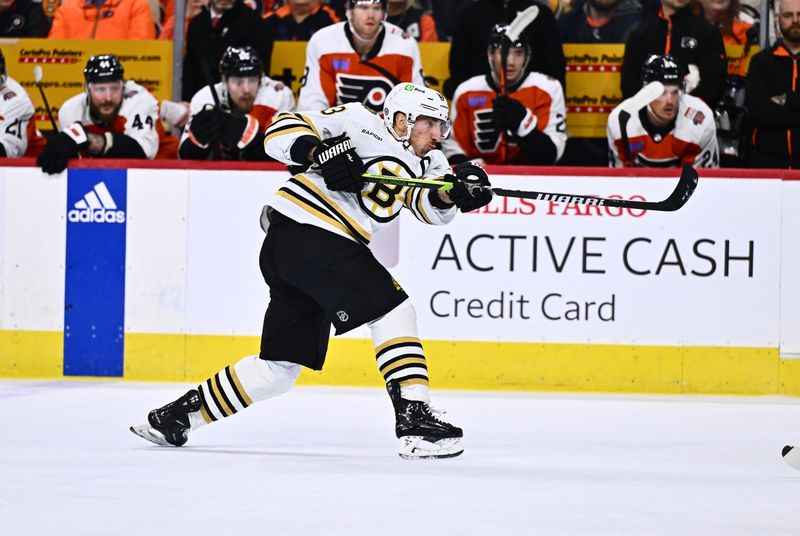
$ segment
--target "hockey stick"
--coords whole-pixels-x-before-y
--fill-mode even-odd
[[[571,194],[490,188],[495,195],[509,197],[547,201],[569,204],[591,205],[613,207],[671,212],[680,209],[692,195],[698,184],[698,173],[691,165],[684,165],[677,185],[672,193],[664,200],[655,202],[615,199]],[[365,174],[361,177],[368,182],[434,189],[447,192],[451,189],[453,183],[439,180],[406,178],[372,174]]]
[[[501,40],[501,69],[500,78],[501,92],[502,96],[507,96],[507,86],[506,73],[509,50],[509,46],[518,40],[522,32],[535,20],[539,13],[539,9],[536,5],[532,5],[519,13],[509,25],[506,31],[506,35],[508,42]],[[508,150],[508,137],[505,132],[501,130],[503,141],[501,155],[501,162],[505,164]],[[525,76],[524,71],[521,76]]]
[[[622,142],[623,153],[627,162],[626,168],[635,166],[630,150],[629,139],[627,133],[627,124],[633,114],[638,114],[639,110],[645,107],[658,98],[663,94],[664,88],[663,84],[658,81],[653,81],[646,85],[636,94],[621,105],[621,109],[618,118],[620,131]]]
[[[34,77],[34,82],[39,91],[43,101],[45,109],[49,117],[51,124],[53,128],[54,132],[59,132],[59,129],[54,118],[53,114],[47,99],[41,82],[43,75],[43,71],[41,67],[37,65],[33,67]]]

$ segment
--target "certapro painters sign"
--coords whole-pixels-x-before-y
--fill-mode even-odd
[[[778,344],[780,217],[775,208],[780,205],[778,181],[706,179],[686,206],[674,214],[499,198],[478,213],[459,215],[452,224],[432,229],[405,218],[399,232],[399,263],[391,270],[416,301],[423,338],[486,341],[604,343],[608,344],[774,346]],[[675,178],[563,178],[531,178],[537,190],[586,193],[652,201],[664,199],[674,186]],[[508,185],[524,189],[525,181],[518,179]]]

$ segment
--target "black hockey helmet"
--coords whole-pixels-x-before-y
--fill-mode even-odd
[[[93,83],[119,81],[124,80],[124,69],[122,65],[114,54],[92,55],[87,62],[84,72],[85,83]]]
[[[231,46],[226,49],[222,56],[219,66],[220,74],[224,77],[234,76],[243,77],[255,76],[261,78],[264,73],[263,65],[259,57],[254,48],[249,46],[241,47],[235,47]]]
[[[504,24],[498,24],[494,26],[490,32],[488,42],[488,50],[490,54],[496,49],[501,47],[504,41],[509,48],[523,48],[525,51],[528,57],[530,57],[531,49],[529,41],[527,37],[524,33],[520,35],[518,39],[512,43],[510,39],[506,36],[510,25]]]
[[[644,85],[654,81],[658,81],[665,85],[677,85],[683,87],[683,83],[684,73],[682,68],[671,55],[650,55],[646,60],[642,68],[642,81]]]

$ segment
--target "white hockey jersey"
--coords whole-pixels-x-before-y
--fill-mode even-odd
[[[159,133],[157,129],[160,125],[158,102],[144,87],[129,79],[125,83],[122,105],[116,118],[108,125],[96,124],[90,115],[88,94],[83,92],[68,99],[59,109],[58,116],[60,126],[62,130],[74,122],[80,122],[88,133],[102,135],[108,132],[125,134],[139,143],[148,159],[154,159],[159,149]]]
[[[276,113],[294,110],[295,99],[291,89],[279,82],[264,76],[254,101],[253,108],[248,115],[258,121],[258,128],[263,132],[272,121]],[[214,105],[214,98],[209,87],[205,86],[192,97],[190,104],[190,118],[187,126],[184,130],[180,141],[181,145],[189,136],[191,119],[207,105]],[[214,87],[223,109],[227,111],[231,109],[224,82],[218,82]]]
[[[8,77],[5,84],[0,91],[0,142],[4,147],[6,156],[14,158],[23,156],[27,150],[31,124],[35,111],[32,101],[22,86],[12,78]]]
[[[630,117],[626,127],[629,143],[629,150],[634,167],[677,167],[688,164],[698,167],[718,167],[719,160],[715,121],[711,109],[699,98],[683,93],[680,98],[674,127],[671,131],[652,135],[646,131],[642,123],[641,114],[647,113],[646,108]],[[625,100],[608,115],[607,134],[609,149],[609,167],[625,167],[627,160],[623,146],[619,122],[619,114]]]
[[[499,93],[490,83],[485,75],[479,75],[466,80],[457,87],[451,105],[450,117],[453,123],[452,134],[442,142],[442,150],[448,158],[462,153],[469,159],[480,159],[489,164],[529,164],[519,147],[512,141],[508,141],[508,154],[503,158],[501,144],[502,138],[499,131],[491,120],[494,99]],[[563,154],[567,142],[566,125],[566,108],[562,87],[558,81],[541,73],[533,72],[528,74],[523,82],[507,95],[525,105],[527,115],[520,124],[523,129],[527,123],[535,124],[535,129],[547,135],[556,148],[556,162]]]
[[[321,110],[335,105],[353,102],[364,103],[374,110],[380,111],[386,96],[395,85],[401,82],[410,82],[424,86],[424,78],[417,41],[403,32],[399,27],[385,22],[371,53],[365,57],[359,56],[348,37],[345,28],[348,22],[341,22],[319,30],[311,37],[306,48],[306,62],[298,102],[298,110]]]
[[[374,235],[396,218],[404,206],[418,219],[428,224],[445,224],[455,216],[456,208],[440,209],[433,206],[428,197],[430,190],[405,186],[365,183],[360,194],[329,191],[323,178],[314,165],[305,172],[295,175],[280,188],[271,206],[295,221],[316,226],[367,245]],[[293,162],[290,152],[293,142],[303,136],[313,136],[323,140],[347,133],[365,166],[365,173],[380,174],[414,178],[438,178],[452,171],[441,151],[433,150],[423,157],[417,157],[407,142],[399,142],[389,133],[380,117],[357,102],[316,112],[286,113],[279,115],[267,131],[265,139],[265,150],[272,157],[288,165],[303,165],[303,162]]]

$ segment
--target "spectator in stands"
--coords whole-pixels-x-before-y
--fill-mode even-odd
[[[699,98],[683,93],[682,89],[685,82],[684,70],[671,55],[652,55],[643,66],[640,88],[651,82],[658,81],[664,85],[664,91],[656,100],[644,105],[637,113],[633,110],[627,125],[620,124],[620,111],[630,106],[630,99],[624,101],[609,114],[607,128],[609,151],[609,166],[614,167],[679,167],[685,163],[699,167],[718,167],[719,158],[715,125],[711,109]]]
[[[418,41],[424,41],[435,42],[439,40],[436,30],[435,22],[432,16],[424,11],[417,3],[416,0],[388,0],[387,13],[387,21],[399,27],[412,37]]]
[[[722,167],[744,167],[749,144],[747,122],[748,114],[745,104],[745,81],[747,62],[752,45],[758,45],[758,27],[754,18],[741,11],[742,6],[739,0],[701,0],[696,6],[697,13],[702,14],[709,23],[720,29],[725,46],[729,45],[742,47],[740,52],[731,53],[731,49],[727,48],[727,75],[725,81],[725,88],[720,102],[714,104],[714,108],[721,162]],[[746,7],[753,12],[753,8]]]
[[[693,14],[689,5],[690,0],[663,0],[657,14],[647,16],[631,34],[626,44],[621,73],[621,87],[624,98],[629,98],[641,88],[641,71],[645,61],[651,55],[671,55],[681,66],[687,74],[685,91],[702,99],[712,107],[721,99],[725,83],[726,57],[720,31],[703,18]]]
[[[30,98],[22,86],[16,81],[8,76],[4,54],[0,51],[0,157],[19,157],[24,156],[28,148],[29,138],[36,136],[34,119],[35,110]]]
[[[340,21],[334,10],[317,0],[288,0],[286,4],[274,11],[269,12],[264,16],[268,33],[273,36],[276,41],[308,41],[314,33],[320,29]]]
[[[476,75],[489,74],[489,68],[485,59],[485,51],[491,29],[497,24],[510,23],[518,13],[535,4],[534,0],[476,0],[464,4],[458,15],[449,55],[450,78],[444,84],[444,95],[451,99],[457,86],[462,82]],[[545,6],[538,4],[539,8],[538,16],[524,31],[533,52],[528,70],[542,73],[557,79],[564,85],[566,65],[557,24],[552,12]]]
[[[451,164],[458,164],[468,160],[478,160],[490,164],[553,165],[561,157],[567,140],[565,120],[566,112],[562,87],[558,81],[540,73],[526,71],[531,55],[531,48],[525,35],[514,43],[506,36],[507,26],[496,25],[490,34],[488,52],[491,75],[476,75],[459,85],[452,100],[450,117],[453,122],[453,133],[442,142],[442,149]],[[504,40],[508,50],[505,77],[502,72],[501,50]]]
[[[403,81],[424,85],[424,78],[417,42],[393,24],[383,22],[386,12],[386,0],[348,0],[347,21],[324,28],[313,35],[307,46],[305,70],[298,101],[298,110],[320,110],[339,104],[351,102],[360,102],[376,111],[381,109],[386,96],[393,87]]]
[[[419,5],[427,12],[431,12],[435,23],[438,36],[441,41],[451,41],[455,29],[458,12],[464,4],[473,0],[419,0]]]
[[[66,100],[59,110],[59,120],[61,132],[50,138],[36,162],[45,173],[58,174],[66,168],[69,159],[84,156],[96,158],[117,158],[154,159],[160,148],[160,139],[164,133],[158,114],[158,102],[145,88],[130,80],[124,80],[124,69],[115,55],[98,55],[90,57],[84,70],[86,90]]]
[[[698,10],[709,23],[719,28],[725,45],[738,45],[744,47],[742,55],[738,57],[727,57],[727,71],[729,75],[746,76],[746,64],[744,60],[749,54],[751,46],[758,44],[758,27],[754,18],[741,10],[740,0],[700,0]]]
[[[558,21],[562,43],[624,43],[643,16],[642,8],[638,0],[588,0],[575,9],[561,16]]]
[[[798,81],[798,60],[800,56],[800,0],[779,0],[777,14],[780,36],[772,46],[757,53],[751,60],[746,83],[746,101],[752,117],[753,133],[753,150],[750,161],[752,167],[775,168],[800,168],[800,85]]]
[[[172,6],[172,9],[165,9],[163,16],[162,28],[157,37],[163,40],[173,40],[175,30],[174,26],[175,22],[174,17],[174,0],[170,0],[166,6]],[[208,0],[185,0],[184,36],[187,33],[189,24],[194,17],[208,4]]]
[[[45,16],[41,2],[36,2],[32,0],[0,0],[0,37],[46,37],[50,28],[50,20]]]
[[[260,58],[264,58],[265,72],[269,72],[269,66],[273,45],[273,38],[268,32],[264,21],[258,13],[246,6],[243,0],[212,0],[192,20],[188,27],[182,77],[182,100],[189,101],[203,86],[221,81],[217,67],[224,52],[230,46],[241,47],[250,46],[255,49]]]
[[[147,0],[64,0],[56,11],[48,38],[57,39],[155,39],[155,23]]]
[[[207,86],[200,90],[191,101],[191,120],[181,139],[179,153],[180,159],[268,160],[264,147],[264,131],[277,113],[292,110],[294,106],[294,95],[288,87],[265,76],[261,62],[254,50],[249,47],[243,48],[229,47],[224,54],[219,67],[223,81],[213,86],[221,105],[217,106],[211,88]]]

